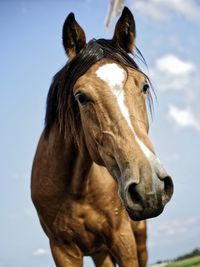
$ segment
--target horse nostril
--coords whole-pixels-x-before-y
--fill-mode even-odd
[[[171,197],[173,193],[173,184],[172,180],[170,176],[167,176],[163,179],[164,185],[165,198],[167,199],[168,202]]]
[[[137,184],[133,183],[129,185],[128,189],[128,193],[133,203],[137,204],[141,204],[142,202],[142,198],[138,191],[137,190]]]

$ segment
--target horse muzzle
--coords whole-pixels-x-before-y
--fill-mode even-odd
[[[133,182],[131,178],[122,180],[128,181],[122,186],[122,183],[119,189],[120,196],[129,215],[131,219],[136,220],[142,220],[158,216],[160,214],[161,214],[164,208],[167,203],[171,199],[173,192],[173,183],[171,177],[167,175],[163,178],[158,177],[156,173],[152,179],[151,189],[145,186],[144,182],[141,178],[141,181],[137,183]]]

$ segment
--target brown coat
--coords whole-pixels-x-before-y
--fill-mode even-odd
[[[86,44],[84,31],[75,20],[72,12],[66,19],[63,29],[63,43],[70,62],[55,76],[48,95],[45,129],[41,136],[33,163],[31,189],[33,202],[37,210],[41,224],[49,239],[52,253],[57,267],[63,267],[82,266],[84,255],[91,255],[97,267],[111,267],[117,264],[121,267],[146,267],[147,256],[146,243],[146,221],[134,222],[133,220],[142,220],[159,215],[163,210],[165,205],[171,198],[173,191],[173,183],[156,156],[148,134],[148,119],[145,102],[146,96],[150,93],[147,76],[141,72],[133,59],[128,55],[135,46],[135,26],[133,14],[125,7],[116,26],[113,40],[94,40]]]

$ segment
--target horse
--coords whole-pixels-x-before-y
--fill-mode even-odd
[[[146,100],[150,97],[151,86],[149,78],[140,69],[134,59],[133,53],[136,49],[135,42],[136,33],[134,17],[129,9],[125,7],[115,26],[113,38],[109,40],[103,39],[93,39],[86,43],[85,32],[75,19],[74,13],[70,13],[64,22],[62,35],[64,48],[68,57],[67,63],[54,77],[48,93],[45,126],[40,138],[33,163],[31,182],[31,197],[37,211],[42,228],[48,237],[52,254],[57,267],[83,266],[83,256],[91,256],[97,267],[112,267],[117,265],[121,267],[131,267],[146,266],[147,255],[146,244],[146,219],[158,216],[163,210],[173,193],[173,184],[172,179],[167,173],[156,155],[152,144],[148,136],[149,127]]]

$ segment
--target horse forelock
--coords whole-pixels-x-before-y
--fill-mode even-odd
[[[123,49],[116,45],[110,40],[101,39],[97,40],[93,39],[87,45],[74,59],[66,64],[54,77],[48,93],[47,100],[46,112],[45,121],[45,132],[47,136],[50,131],[53,124],[54,125],[56,122],[61,132],[63,132],[66,138],[70,138],[74,139],[75,143],[78,143],[79,137],[80,117],[79,113],[78,106],[74,98],[73,91],[73,87],[77,80],[93,65],[102,59],[109,59],[119,64],[124,68],[129,67],[141,72],[138,66],[133,57],[126,53]],[[140,56],[145,64],[145,60],[139,51]],[[150,97],[151,100],[151,94]]]

